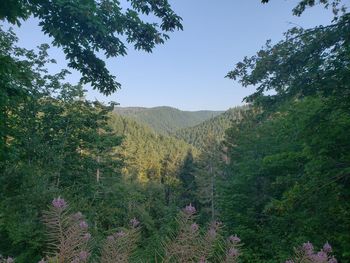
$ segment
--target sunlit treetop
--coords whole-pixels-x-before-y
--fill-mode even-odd
[[[349,37],[350,33],[350,13],[344,13],[334,20],[332,24],[325,26],[319,26],[309,29],[305,29],[297,27],[292,28],[285,33],[285,38],[274,45],[268,40],[266,45],[252,57],[246,57],[240,62],[236,63],[234,69],[229,72],[226,77],[234,80],[238,80],[244,87],[252,86],[256,87],[256,92],[245,98],[245,102],[252,102],[271,107],[273,104],[315,95],[327,96],[337,96],[338,99],[347,97],[349,92],[349,70],[350,60],[349,53],[350,41]],[[315,3],[315,1],[302,1],[310,5]],[[319,1],[325,4],[330,1]]]
[[[81,72],[83,83],[90,83],[92,87],[107,95],[117,90],[121,85],[117,82],[116,77],[111,75],[102,59],[97,56],[97,52],[103,52],[106,57],[123,56],[127,54],[126,42],[134,46],[135,50],[143,50],[150,53],[157,44],[162,44],[170,37],[165,33],[183,29],[181,22],[182,18],[175,14],[167,0],[128,0],[129,8],[123,9],[119,1],[105,0],[79,0],[75,1],[65,0],[48,1],[44,0],[31,0],[27,1],[9,0],[1,3],[0,14],[0,19],[10,23],[20,25],[21,21],[33,16],[39,19],[39,23],[44,33],[52,37],[54,45],[62,48],[71,67]],[[144,21],[141,17],[148,15],[154,17],[160,23],[152,23]]]
[[[337,16],[340,11],[344,12],[345,6],[346,5],[342,4],[343,0],[301,0],[295,7],[293,10],[293,14],[297,16],[300,16],[308,7],[312,7],[319,4],[324,6],[326,9],[331,8],[335,16],[336,15]],[[261,0],[262,3],[266,3],[270,2],[270,0]]]

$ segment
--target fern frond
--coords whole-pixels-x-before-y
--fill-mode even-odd
[[[130,223],[131,223],[131,227],[129,229],[125,229],[115,233],[107,237],[102,248],[100,262],[103,263],[128,263],[132,254],[136,248],[136,244],[140,237],[140,229],[138,221],[136,219],[132,219]]]
[[[48,211],[44,213],[43,221],[47,227],[48,231],[47,235],[49,252],[47,253],[50,257],[49,262],[61,263],[82,262],[87,262],[90,253],[89,252],[88,242],[91,236],[88,232],[88,226],[81,213],[71,214],[67,203],[61,197],[54,199],[51,206]]]

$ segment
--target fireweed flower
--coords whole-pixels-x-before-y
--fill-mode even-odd
[[[67,207],[67,205],[64,199],[59,197],[58,198],[54,198],[52,202],[53,207],[57,208],[58,209],[63,209]]]
[[[286,263],[303,262],[305,261],[315,263],[337,263],[336,257],[335,259],[332,255],[332,257],[328,254],[332,252],[332,248],[327,241],[327,243],[326,243],[320,251],[316,252],[314,249],[313,245],[309,242],[307,242],[302,245],[296,252],[296,256],[294,260],[288,260],[284,262]]]
[[[331,253],[332,252],[332,248],[330,244],[328,242],[326,243],[325,243],[323,247],[323,251],[327,253]]]
[[[314,262],[327,262],[328,257],[327,253],[323,252],[325,251],[319,251],[321,252],[316,253],[318,254],[312,255],[312,260],[313,258]]]
[[[238,235],[231,235],[228,239],[231,243],[235,244],[240,242],[241,241],[239,237],[236,236]]]
[[[140,223],[136,218],[134,218],[130,220],[130,223],[132,227],[136,228]]]
[[[310,243],[309,240],[306,244],[305,242],[302,247],[306,254],[312,254],[313,252],[313,248],[314,250],[312,243]]]
[[[190,204],[184,208],[184,211],[187,215],[191,215],[195,213],[196,212],[196,208]]]
[[[80,221],[79,226],[83,229],[87,229],[88,227],[88,223],[87,225],[86,221]]]

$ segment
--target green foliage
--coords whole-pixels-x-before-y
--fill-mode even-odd
[[[240,83],[245,87],[251,85],[257,86],[257,91],[253,94],[247,97],[246,100],[270,108],[276,104],[282,104],[286,101],[293,99],[301,99],[307,96],[335,96],[338,98],[347,98],[349,94],[349,55],[350,14],[345,14],[334,24],[327,26],[322,26],[306,30],[298,28],[292,28],[285,35],[285,39],[272,46],[269,40],[265,47],[254,56],[250,58],[246,57],[243,61],[236,64],[236,67],[226,76],[232,79],[239,79]],[[273,90],[275,95],[264,96],[265,92]]]
[[[140,257],[146,259],[151,262],[160,256],[153,253],[160,245],[164,236],[170,233],[174,222],[174,217],[178,211],[178,207],[183,206],[182,196],[186,194],[187,181],[183,184],[183,177],[189,175],[185,161],[189,151],[192,147],[181,140],[155,133],[152,129],[140,123],[129,117],[114,113],[111,114],[110,125],[115,132],[123,136],[123,141],[121,146],[117,151],[124,163],[122,170],[123,177],[126,182],[125,197],[123,197],[125,207],[128,217],[134,216],[143,222],[142,242],[136,253]],[[193,148],[193,154],[196,155],[197,151]]]
[[[179,179],[181,184],[182,190],[181,188],[180,202],[182,203],[181,207],[186,205],[187,204],[191,203],[198,207],[198,203],[197,199],[196,194],[198,190],[197,184],[195,176],[195,171],[196,173],[193,155],[191,150],[189,150],[183,162],[183,164],[179,171]]]
[[[334,244],[336,253],[343,262],[349,262],[350,241],[346,229],[350,228],[349,213],[350,209],[349,174],[350,147],[347,131],[350,127],[349,82],[350,46],[349,37],[349,14],[344,14],[332,25],[305,30],[293,28],[286,35],[286,39],[273,46],[269,43],[257,55],[239,62],[227,76],[238,80],[245,86],[256,85],[257,92],[245,98],[255,106],[245,113],[242,121],[236,123],[227,131],[225,144],[228,148],[228,155],[230,162],[225,171],[226,176],[220,180],[220,211],[224,222],[230,230],[235,229],[248,246],[244,254],[244,260],[263,262],[282,261],[291,253],[290,246],[314,239],[316,246],[327,240]],[[270,95],[265,93],[272,89],[276,94]]]
[[[350,261],[350,241],[348,233],[350,226],[350,183],[349,179],[350,147],[348,132],[350,128],[350,47],[350,14],[344,13],[335,17],[332,25],[306,29],[293,28],[287,32],[284,40],[272,46],[270,42],[256,55],[239,62],[227,76],[240,81],[243,86],[256,86],[258,91],[245,99],[252,104],[224,112],[186,112],[164,107],[151,109],[137,108],[120,108],[108,107],[97,102],[85,101],[82,84],[88,82],[107,95],[120,86],[106,69],[103,61],[94,54],[101,49],[108,56],[124,55],[125,47],[117,36],[123,34],[136,48],[151,51],[155,44],[163,43],[167,37],[163,32],[181,29],[180,18],[172,12],[167,1],[132,0],[130,9],[123,11],[117,1],[6,1],[6,8],[0,8],[0,18],[14,24],[33,15],[39,19],[44,31],[54,37],[55,45],[62,46],[72,67],[82,71],[83,81],[75,86],[64,82],[67,69],[51,76],[47,71],[47,65],[54,62],[47,57],[48,45],[42,45],[37,52],[16,47],[17,39],[13,32],[0,30],[0,241],[0,255],[15,256],[18,263],[40,261],[46,248],[42,219],[49,224],[60,241],[54,243],[56,251],[81,250],[80,243],[83,234],[69,218],[64,227],[79,239],[62,235],[58,221],[50,213],[43,217],[41,212],[52,197],[61,195],[70,200],[72,209],[85,213],[97,242],[118,226],[127,224],[128,218],[138,218],[142,223],[142,231],[129,232],[134,236],[142,236],[133,256],[151,262],[162,260],[190,262],[216,261],[212,249],[220,254],[219,262],[235,262],[238,256],[245,262],[280,262],[292,254],[292,247],[311,239],[318,246],[328,239],[334,246],[334,251],[343,263]],[[219,218],[225,222],[225,232],[237,232],[246,244],[241,256],[231,241],[220,240],[213,242],[213,226],[216,238],[218,224],[210,225],[208,232],[200,231],[193,219],[193,206],[177,222],[173,219],[183,204],[192,202],[199,207],[199,221],[206,222]],[[100,250],[108,263],[122,250],[125,256],[120,261],[127,261],[130,255],[128,249],[135,248],[135,243],[116,243],[111,237]],[[298,16],[308,7],[319,3],[341,9],[340,1],[300,1],[294,12]],[[140,15],[153,14],[162,20],[161,26],[141,21]],[[154,254],[155,249],[162,246],[164,238],[176,232],[164,253]],[[231,248],[225,254],[222,247]],[[68,257],[75,258],[76,251]]]
[[[200,206],[200,220],[206,222],[210,221],[219,220],[217,209],[217,201],[218,197],[217,186],[217,178],[223,175],[223,167],[225,159],[225,155],[223,146],[221,142],[213,135],[209,133],[205,139],[205,145],[198,157],[196,161],[196,181],[198,185],[197,199],[199,200]]]
[[[229,128],[233,121],[241,118],[242,111],[246,111],[247,105],[246,106],[233,108],[221,114],[204,121],[201,123],[192,127],[185,128],[177,130],[172,134],[176,137],[183,140],[199,149],[203,150],[208,144],[208,136],[212,136],[218,141],[223,140],[225,134],[225,130]]]
[[[116,81],[116,77],[110,74],[103,60],[97,56],[97,52],[102,51],[107,58],[126,55],[126,46],[121,36],[125,36],[126,42],[134,45],[135,49],[151,52],[156,44],[162,44],[170,37],[165,33],[177,30],[182,30],[181,18],[175,14],[167,0],[160,1],[140,0],[129,0],[130,7],[125,10],[118,1],[105,0],[101,1],[71,1],[67,0],[53,1],[20,1],[10,0],[1,4],[0,19],[19,26],[21,20],[27,20],[31,15],[39,19],[43,32],[54,39],[53,44],[58,47],[62,47],[68,61],[68,66],[81,72],[82,76],[81,81],[85,83],[90,83],[92,87],[97,89],[104,94],[108,95],[120,88],[120,84]],[[147,22],[140,17],[150,15],[160,20],[160,24]]]
[[[345,4],[342,5],[342,0],[303,0],[299,0],[298,4],[293,9],[293,14],[297,16],[300,16],[306,9],[307,8],[312,7],[318,4],[324,5],[323,6],[327,9],[332,7],[332,11],[336,17],[338,15],[340,11],[345,13]],[[268,0],[261,0],[262,3],[267,3],[270,1]]]
[[[172,166],[170,169],[173,177],[176,177],[177,168],[179,168],[188,150],[191,146],[182,141],[163,135],[156,134],[153,130],[142,124],[138,123],[131,118],[122,116],[114,113],[111,117],[110,124],[115,132],[124,136],[122,148],[119,153],[123,156],[125,164],[123,171],[124,175],[132,179],[136,179],[141,182],[155,181],[159,182],[161,178],[162,168],[164,160],[168,158],[169,162],[168,166]]]
[[[199,225],[195,222],[196,216],[196,209],[191,205],[185,207],[179,214],[177,217],[177,228],[164,244],[164,255],[162,258],[162,262],[198,262],[202,263],[209,262],[230,262],[234,263],[238,261],[239,254],[238,250],[240,239],[236,237],[238,239],[233,239],[232,236],[225,242],[221,234],[221,224],[215,221],[209,224],[208,228],[206,230],[202,230]]]
[[[0,239],[6,241],[0,243],[0,250],[2,254],[17,256],[17,262],[25,262],[38,260],[43,250],[43,233],[40,222],[41,212],[53,195],[63,194],[74,199],[73,204],[83,211],[88,209],[92,220],[103,217],[103,212],[97,216],[97,212],[100,208],[99,200],[104,197],[99,193],[110,192],[120,178],[120,162],[113,152],[113,147],[120,145],[121,138],[110,131],[107,124],[109,108],[97,103],[93,103],[82,100],[83,92],[81,85],[73,85],[63,82],[65,76],[68,72],[64,70],[55,75],[47,75],[46,66],[48,62],[52,62],[47,56],[48,45],[42,45],[38,53],[20,48],[15,46],[16,39],[13,33],[1,31],[0,35],[3,43],[7,43],[7,48],[1,49],[2,62],[1,67],[1,98],[5,101],[1,105],[2,132],[1,143],[1,156],[0,165],[1,169],[0,186]],[[106,177],[98,183],[96,176],[97,169],[101,171]],[[105,208],[111,208],[116,204],[112,200]],[[104,227],[97,222],[96,229]],[[8,246],[16,243],[15,247]],[[5,81],[10,77],[12,81]]]
[[[174,108],[168,107],[142,108],[130,107],[124,108],[120,107],[116,107],[115,110],[120,115],[134,118],[135,120],[139,122],[147,125],[159,134],[170,135],[177,130],[183,128],[194,126],[202,122],[218,115],[223,112],[217,111],[182,111]]]
[[[290,253],[288,244],[296,244],[308,240],[315,240],[317,245],[327,239],[337,247],[337,254],[348,260],[349,241],[346,229],[350,227],[348,212],[350,208],[348,204],[349,192],[348,167],[346,163],[349,157],[349,144],[346,139],[346,131],[349,127],[350,122],[348,109],[340,108],[333,104],[329,104],[329,100],[318,98],[309,98],[302,101],[292,103],[263,121],[259,121],[259,117],[251,116],[230,129],[227,134],[227,140],[231,162],[227,171],[227,178],[223,180],[221,185],[222,193],[220,200],[221,214],[224,221],[231,229],[235,229],[240,236],[246,241],[250,256],[258,257],[260,261],[271,259],[282,260]],[[271,253],[271,248],[278,252]]]

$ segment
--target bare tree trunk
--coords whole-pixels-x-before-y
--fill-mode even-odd
[[[98,155],[97,158],[97,165],[96,176],[96,180],[98,184],[100,180],[100,155]],[[101,131],[102,130],[98,128],[98,134],[99,138],[98,138],[100,142]],[[100,153],[98,150],[98,154]]]

